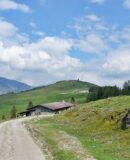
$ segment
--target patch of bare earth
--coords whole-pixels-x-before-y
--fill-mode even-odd
[[[77,138],[67,134],[67,133],[63,131],[59,131],[61,132],[58,132],[58,134],[56,138],[57,139],[59,148],[65,150],[73,152],[77,157],[78,159],[83,160],[96,160],[95,158],[87,153],[86,152],[80,142]]]

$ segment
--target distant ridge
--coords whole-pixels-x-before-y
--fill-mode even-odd
[[[16,81],[17,80],[12,80],[2,77],[0,77],[0,95],[12,92],[17,93],[19,92],[28,90],[32,88],[32,87],[24,83]]]

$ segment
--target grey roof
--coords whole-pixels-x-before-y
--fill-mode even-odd
[[[74,104],[65,102],[53,102],[55,103],[50,103],[37,105],[27,110],[33,110],[33,109],[38,107],[42,107],[50,109],[54,111],[54,110],[58,110],[66,108],[69,108],[74,106]]]
[[[64,102],[56,102],[52,103],[44,104],[39,105],[53,110],[56,110],[64,108],[73,107],[74,105],[75,104]]]

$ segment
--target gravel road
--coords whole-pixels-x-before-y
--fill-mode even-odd
[[[22,124],[23,121],[31,119],[32,118],[23,118],[21,119],[13,120],[6,122],[0,124],[0,160],[45,160],[45,156],[44,155],[37,145],[35,143]]]

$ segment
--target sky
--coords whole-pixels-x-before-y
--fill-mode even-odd
[[[100,85],[116,85],[121,86],[125,80],[130,79],[130,0],[0,0],[0,76],[21,81],[33,86],[38,86],[47,84],[62,80],[79,79],[83,81],[86,81]]]

